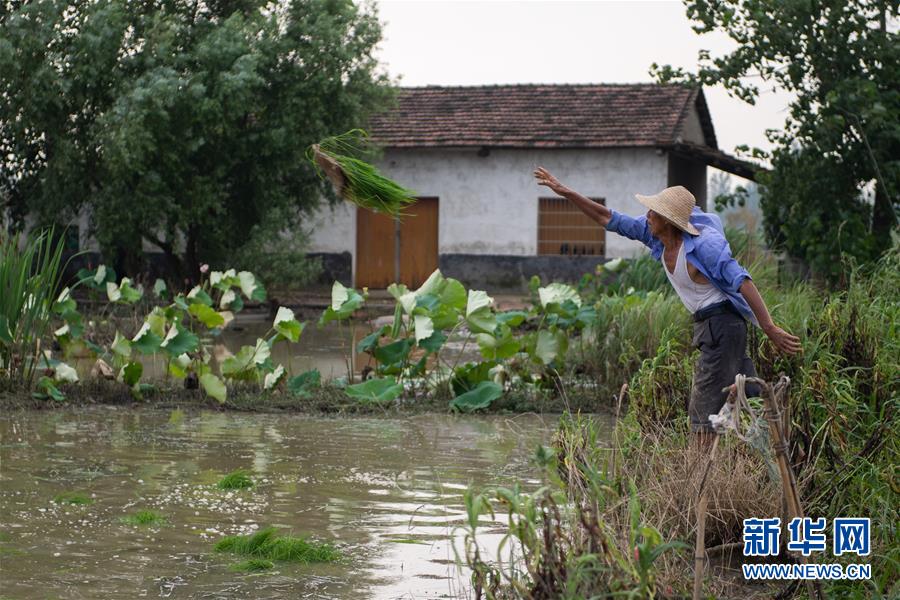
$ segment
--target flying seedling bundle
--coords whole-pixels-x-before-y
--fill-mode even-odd
[[[339,195],[358,206],[395,217],[401,216],[404,208],[415,201],[414,192],[381,175],[375,167],[360,158],[371,154],[371,149],[366,132],[360,129],[354,129],[344,134],[327,138],[310,147],[308,157],[321,176],[327,176],[334,185]]]

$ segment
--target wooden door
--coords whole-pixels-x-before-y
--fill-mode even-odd
[[[362,208],[358,208],[356,231],[357,242],[356,287],[385,288],[396,279],[396,222],[391,217]]]
[[[384,288],[394,282],[401,282],[412,288],[419,287],[438,266],[438,198],[419,198],[416,203],[404,209],[404,215],[398,222],[385,215],[361,208],[357,208],[357,259],[355,283],[356,287]]]
[[[400,280],[412,289],[417,288],[438,268],[438,198],[419,198],[415,204],[405,210],[406,215],[400,220]]]

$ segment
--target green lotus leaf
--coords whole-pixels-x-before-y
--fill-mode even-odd
[[[114,303],[119,301],[122,297],[121,291],[119,289],[118,285],[114,282],[106,282],[106,290],[109,301]]]
[[[562,283],[552,283],[547,286],[539,288],[538,293],[541,305],[545,308],[552,304],[562,304],[568,300],[572,301],[576,306],[581,307],[581,299],[576,289],[570,285]]]
[[[221,403],[225,403],[227,396],[227,390],[225,384],[216,376],[210,373],[206,373],[199,378],[200,383],[206,393],[217,400]]]
[[[160,347],[164,349],[169,355],[174,357],[182,354],[196,351],[199,345],[199,338],[193,333],[177,324],[173,324],[170,329],[165,339],[161,342]]]
[[[134,386],[141,378],[143,371],[143,365],[139,362],[130,362],[121,368],[117,378],[128,386]]]
[[[497,325],[496,315],[491,311],[489,306],[485,306],[467,314],[466,321],[470,330],[474,333],[487,333],[492,334]]]
[[[374,357],[383,365],[393,365],[401,362],[407,359],[413,344],[411,340],[407,339],[403,339],[392,343],[377,347],[373,352]]]
[[[525,311],[512,310],[499,313],[496,314],[497,321],[508,325],[514,328],[522,324],[527,319],[528,315]]]
[[[416,296],[421,296],[430,294],[437,295],[443,287],[445,280],[439,269],[436,269],[416,291]]]
[[[187,296],[187,300],[190,305],[197,304],[197,303],[211,307],[213,304],[213,300],[205,290],[203,290],[201,286],[197,285],[188,292]]]
[[[266,374],[264,380],[264,390],[270,390],[276,387],[283,379],[286,373],[284,367],[280,364],[271,372]]]
[[[441,302],[446,305],[450,306],[459,311],[463,310],[466,306],[467,302],[467,293],[463,285],[457,279],[447,278],[445,281],[445,285],[439,295]]]
[[[294,395],[298,397],[309,397],[314,389],[319,387],[321,379],[321,373],[316,369],[312,369],[289,379],[287,383],[288,390]]]
[[[75,383],[79,381],[79,378],[76,370],[69,365],[63,362],[59,362],[54,367],[54,372],[53,379],[57,382]]]
[[[540,360],[544,365],[548,365],[558,358],[562,358],[566,352],[568,340],[564,332],[560,331],[541,330],[538,333],[534,351],[534,357]]]
[[[437,352],[447,340],[447,336],[437,329],[427,338],[423,339],[418,342],[418,346],[430,352]]]
[[[502,396],[503,391],[503,387],[492,381],[482,381],[473,389],[458,396],[451,401],[451,407],[462,412],[471,412],[489,407],[493,401]]]
[[[467,317],[476,312],[487,308],[488,310],[493,303],[493,299],[483,291],[469,290],[467,299],[466,310],[466,315]]]
[[[152,354],[158,351],[162,342],[162,338],[154,332],[153,328],[149,322],[145,322],[142,327],[132,340],[131,344],[132,348],[136,349],[143,354]]]
[[[361,401],[381,404],[393,401],[403,393],[403,387],[392,377],[377,379],[372,379],[358,384],[350,385],[344,388],[347,395]]]
[[[370,352],[375,349],[378,345],[380,338],[386,334],[390,328],[386,324],[365,337],[357,344],[357,352],[361,353],[364,352]]]
[[[279,307],[274,323],[274,329],[281,337],[295,343],[298,342],[303,329],[303,324],[296,320],[295,316],[292,310],[286,307]]]
[[[117,354],[124,357],[131,357],[131,342],[117,331],[110,349]]]
[[[514,337],[508,325],[500,324],[495,331],[496,335],[482,333],[476,336],[479,347],[483,356],[488,359],[503,359],[508,358],[514,355],[519,351],[520,345],[520,341]]]
[[[190,305],[188,312],[204,324],[207,328],[211,329],[225,326],[225,318],[209,305],[202,303],[196,303]]]
[[[167,298],[169,294],[166,282],[162,278],[157,278],[154,284],[153,289],[154,293],[158,298],[163,299]]]
[[[417,344],[421,341],[430,337],[435,332],[434,323],[430,317],[423,315],[415,315],[414,319],[415,339]]]
[[[266,300],[266,293],[265,289],[252,273],[247,271],[242,271],[237,274],[241,290],[247,299],[261,302]]]

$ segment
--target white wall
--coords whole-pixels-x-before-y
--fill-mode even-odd
[[[463,150],[434,149],[420,150],[387,150],[378,167],[385,175],[414,190],[421,196],[439,197],[439,253],[536,255],[537,248],[538,197],[554,196],[549,190],[536,184],[532,174],[535,166],[544,166],[566,185],[589,197],[604,197],[608,207],[635,216],[646,212],[634,198],[635,193],[655,193],[667,186],[667,159],[654,149],[568,150],[491,150],[487,157],[479,157],[475,148]],[[314,221],[309,250],[317,252],[350,252],[355,255],[355,212],[347,202],[333,209],[325,208]],[[644,246],[614,234],[608,234],[606,255],[611,257],[636,255]]]
[[[693,104],[689,109],[679,133],[682,140],[699,144],[705,144],[705,138],[697,109]]]
[[[347,251],[354,255],[354,265],[355,267],[356,225],[356,207],[348,202],[342,202],[333,206],[324,205],[309,222],[309,228],[304,222],[304,228],[309,230],[309,251],[314,252],[339,253]]]

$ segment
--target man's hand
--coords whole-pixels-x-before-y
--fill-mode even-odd
[[[763,329],[765,333],[776,347],[782,352],[792,355],[798,353],[801,349],[800,341],[798,337],[791,334],[776,325],[772,324]]]
[[[534,175],[539,185],[545,186],[560,196],[565,196],[564,192],[568,191],[568,189],[558,181],[555,177],[542,167],[539,167],[534,171]]]

